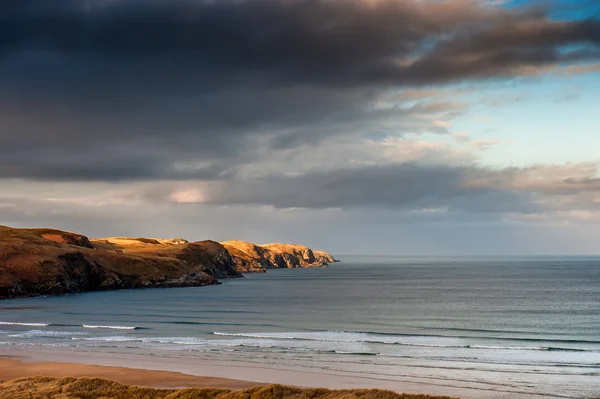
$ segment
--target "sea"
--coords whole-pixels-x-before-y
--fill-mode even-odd
[[[600,257],[430,257],[340,256],[342,261],[327,268],[270,270],[264,274],[247,274],[245,278],[224,280],[222,285],[206,287],[127,290],[87,293],[0,301],[0,352],[18,348],[32,350],[67,349],[74,352],[137,353],[141,355],[205,359],[223,358],[253,364],[266,370],[307,369],[330,376],[354,377],[382,383],[418,383],[425,387],[458,387],[463,392],[492,392],[487,397],[589,398],[600,397]]]

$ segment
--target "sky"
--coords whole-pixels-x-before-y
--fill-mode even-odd
[[[134,236],[300,243],[337,254],[415,254],[438,255],[501,254],[600,254],[600,5],[597,1],[405,0],[11,0],[0,3],[0,224],[21,227],[52,227],[94,236]]]

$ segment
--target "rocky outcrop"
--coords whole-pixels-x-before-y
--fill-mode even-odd
[[[267,268],[272,267],[268,258],[267,250],[257,245],[247,242],[234,240],[232,241],[220,242],[228,251],[232,256],[237,270],[241,272],[266,272]]]
[[[202,265],[203,271],[217,278],[221,278],[238,277],[239,275],[232,257],[225,247],[217,242],[208,240],[199,242],[186,243],[180,251],[174,256],[189,265]]]
[[[313,253],[315,257],[316,262],[320,263],[324,263],[327,264],[339,262],[339,260],[337,260],[330,254],[324,251],[317,250],[313,250]]]
[[[90,291],[136,288],[199,286],[218,284],[217,278],[240,277],[231,256],[223,246],[213,241],[194,242],[176,245],[147,243],[141,244],[155,246],[155,251],[137,252],[128,252],[126,247],[119,248],[107,240],[100,240],[98,245],[84,236],[54,230],[26,229],[16,229],[0,226],[0,298],[72,293]]]
[[[271,268],[325,267],[336,260],[328,252],[314,251],[302,245],[284,244],[257,245],[241,241],[230,241],[219,243],[211,240],[192,242],[182,239],[115,237],[91,239],[83,235],[51,229],[18,229],[0,226],[0,298],[18,297],[133,288],[200,286],[218,284],[221,278],[242,277],[241,272],[263,272]]]
[[[258,245],[242,241],[227,241],[221,243],[232,255],[238,271],[247,273],[250,272],[264,272],[268,269],[273,268],[296,268],[327,267],[329,263],[337,262],[330,254],[323,251],[314,251],[305,246],[293,244],[273,244]]]

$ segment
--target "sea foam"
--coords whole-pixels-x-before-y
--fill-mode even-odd
[[[134,330],[139,328],[135,326],[119,326],[99,325],[90,325],[84,324],[81,326],[85,328],[98,329],[106,329],[127,330]]]
[[[48,323],[28,322],[0,322],[0,325],[11,325],[26,326],[41,327],[45,327],[51,325]]]

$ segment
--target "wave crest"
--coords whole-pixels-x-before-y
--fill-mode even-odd
[[[90,325],[84,324],[81,326],[85,328],[98,329],[106,329],[127,330],[134,330],[139,328],[140,327],[132,326],[119,326],[99,325]]]

